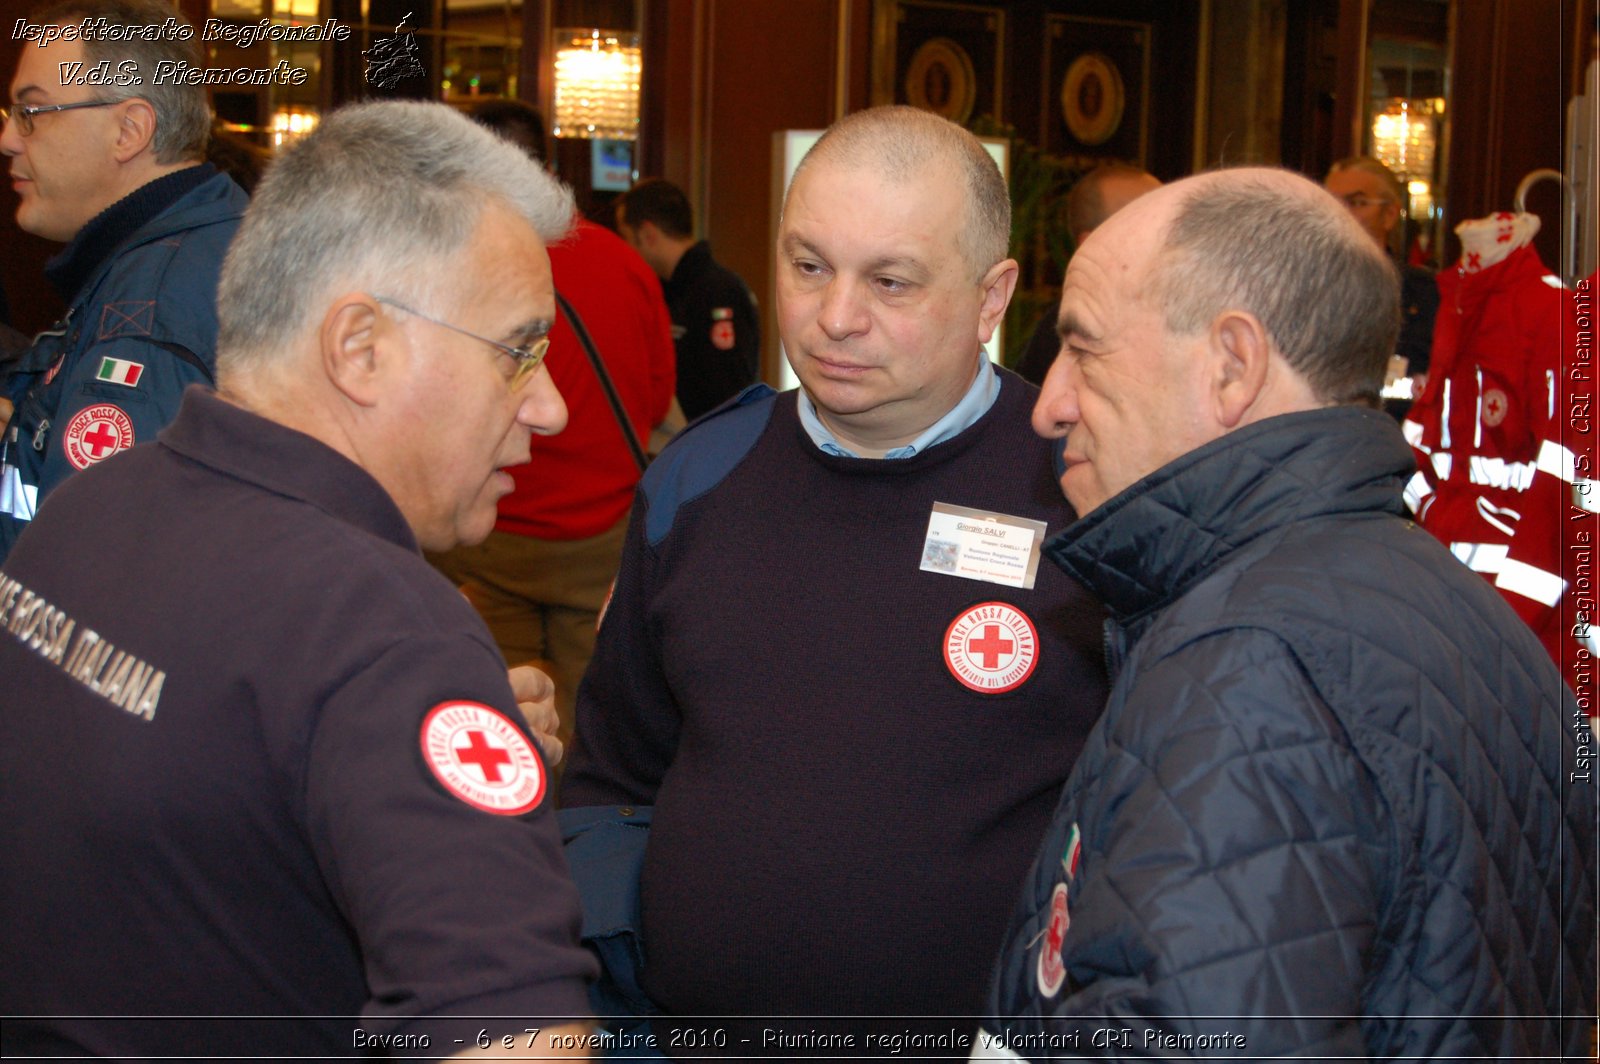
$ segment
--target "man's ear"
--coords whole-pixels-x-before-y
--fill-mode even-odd
[[[991,267],[980,281],[982,296],[978,338],[980,343],[988,343],[1002,320],[1017,283],[1019,275],[1019,265],[1014,259],[1005,259]]]
[[[356,293],[343,296],[330,305],[323,318],[318,333],[319,352],[322,367],[330,383],[353,403],[365,407],[375,406],[381,395],[381,375],[386,366],[387,346],[399,341],[398,328],[370,296]]]
[[[1219,423],[1228,431],[1239,428],[1265,388],[1270,364],[1275,348],[1265,328],[1254,315],[1240,311],[1226,311],[1214,320],[1210,328],[1209,344],[1214,365],[1212,378],[1214,413]]]
[[[152,106],[143,98],[134,98],[122,103],[113,153],[117,163],[127,163],[149,149],[156,131],[156,117]]]

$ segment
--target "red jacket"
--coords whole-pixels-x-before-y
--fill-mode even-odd
[[[1570,303],[1562,349],[1567,353],[1565,371],[1558,376],[1554,408],[1538,429],[1539,445],[1537,463],[1509,555],[1496,578],[1496,586],[1541,639],[1569,682],[1579,688],[1578,677],[1593,671],[1593,656],[1600,653],[1600,629],[1594,629],[1596,602],[1593,560],[1600,534],[1600,487],[1596,472],[1597,453],[1595,413],[1596,369],[1594,358],[1594,296],[1596,276],[1580,281]],[[1590,706],[1592,716],[1600,707]]]
[[[640,474],[601,386],[570,324],[558,313],[546,364],[570,411],[566,429],[555,437],[533,436],[531,462],[511,470],[517,488],[499,503],[498,530],[552,541],[588,538],[611,528],[627,514]],[[580,220],[571,235],[549,248],[555,286],[581,316],[608,369],[641,443],[666,413],[675,386],[675,360],[670,320],[658,278],[635,251],[608,229]]]
[[[1441,299],[1436,321],[1431,369],[1426,391],[1411,410],[1404,426],[1420,469],[1405,495],[1420,524],[1452,548],[1456,556],[1492,581],[1502,565],[1520,522],[1550,519],[1530,512],[1523,496],[1532,479],[1539,448],[1539,433],[1552,414],[1562,354],[1562,334],[1568,296],[1528,244],[1491,266],[1469,273],[1461,263],[1438,275]]]

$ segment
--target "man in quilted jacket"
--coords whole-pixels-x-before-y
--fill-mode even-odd
[[[1197,176],[1145,196],[1098,229],[1068,268],[1059,327],[1064,343],[1033,415],[1036,431],[1061,441],[1061,489],[1083,517],[1050,544],[1048,554],[1107,601],[1111,699],[1072,773],[1007,935],[974,1058],[1181,1055],[1398,1059],[1523,1059],[1589,1055],[1596,1003],[1595,806],[1590,725],[1541,646],[1492,589],[1406,520],[1400,492],[1413,464],[1395,423],[1373,407],[1399,321],[1394,269],[1333,197],[1284,170],[1233,170]]]

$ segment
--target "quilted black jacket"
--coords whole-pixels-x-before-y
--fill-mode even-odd
[[[1587,1052],[1596,998],[1595,791],[1577,746],[1589,727],[1541,646],[1490,587],[1404,518],[1399,491],[1412,463],[1394,423],[1379,412],[1340,408],[1277,417],[1229,435],[1160,469],[1072,527],[1048,547],[1053,559],[1102,594],[1111,611],[1107,651],[1115,682],[1107,709],[1074,770],[1010,928],[975,1057],[1180,1055],[1515,1059]]]

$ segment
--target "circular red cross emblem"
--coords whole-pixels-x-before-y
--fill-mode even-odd
[[[1059,882],[1052,893],[1049,921],[1040,950],[1037,966],[1037,980],[1040,991],[1046,997],[1053,997],[1060,989],[1065,980],[1066,973],[1062,953],[1064,937],[1070,924],[1067,902],[1067,885]]]
[[[499,711],[477,702],[443,702],[429,711],[423,720],[420,738],[423,755],[434,774],[450,793],[480,810],[501,815],[520,815],[538,806],[546,789],[544,768],[523,733]]]
[[[119,451],[133,446],[135,441],[134,430],[130,419],[120,408],[112,404],[97,404],[80,411],[68,424],[63,436],[63,446],[67,459],[77,470],[83,470]]]
[[[1482,420],[1485,425],[1492,428],[1502,424],[1509,410],[1509,400],[1505,392],[1497,388],[1491,388],[1484,391],[1482,407]]]
[[[1030,677],[1038,658],[1038,636],[1033,623],[1020,611],[1006,603],[994,601],[975,606],[956,618],[946,630],[943,648],[945,661],[953,676],[966,687],[984,694],[998,694],[1015,689]]]

